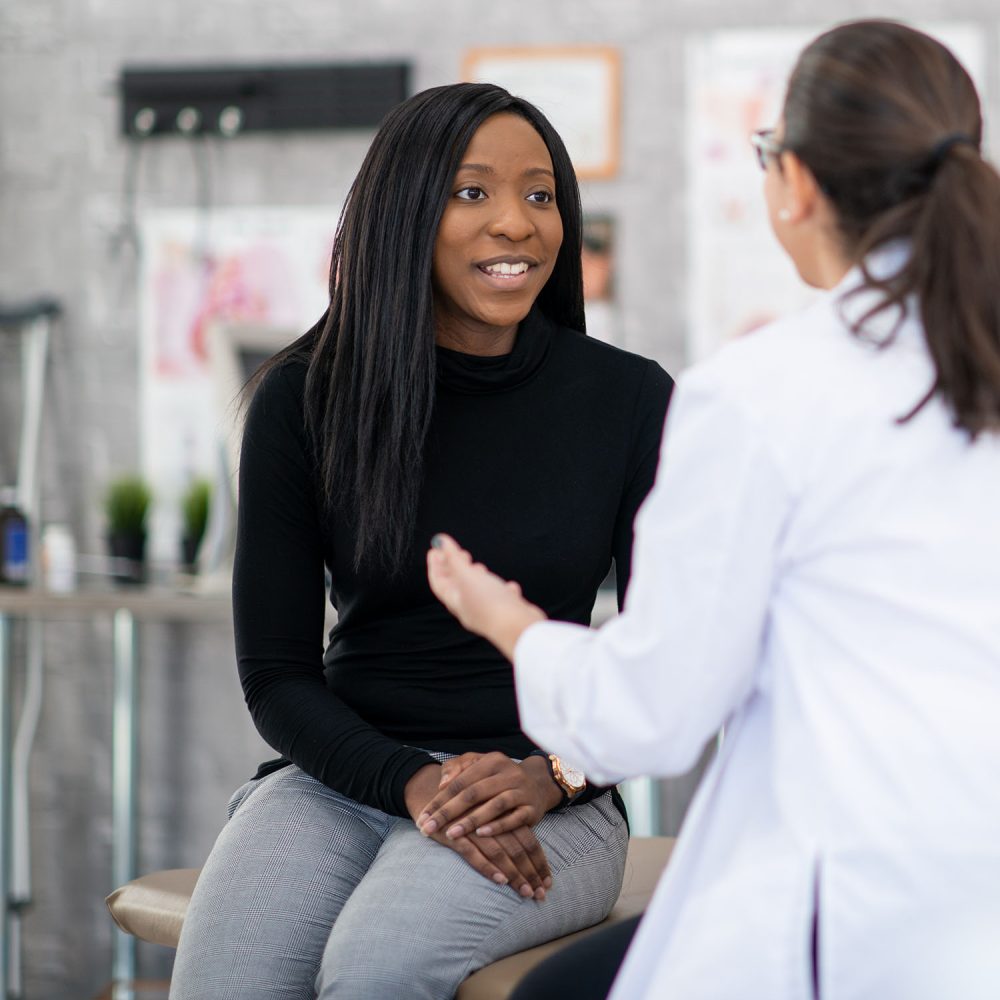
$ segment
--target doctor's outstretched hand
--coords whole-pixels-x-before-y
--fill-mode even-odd
[[[496,646],[509,660],[513,659],[514,648],[523,631],[532,624],[547,618],[542,610],[524,599],[516,582],[504,580],[481,564],[473,562],[471,555],[446,534],[436,534],[427,555],[428,579],[433,593],[466,629],[485,638]]]

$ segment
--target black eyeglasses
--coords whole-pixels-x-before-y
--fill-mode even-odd
[[[777,158],[784,150],[782,143],[775,138],[775,130],[771,128],[755,130],[751,133],[750,140],[761,169],[766,171],[769,160]]]

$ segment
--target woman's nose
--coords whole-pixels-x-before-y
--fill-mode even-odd
[[[528,206],[519,198],[496,199],[494,203],[496,210],[489,223],[488,230],[491,236],[504,237],[517,243],[527,238],[535,232],[534,224],[528,213]]]

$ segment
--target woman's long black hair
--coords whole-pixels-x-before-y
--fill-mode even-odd
[[[556,324],[585,332],[581,262],[582,214],[577,180],[563,142],[542,113],[531,104],[494,85],[465,83],[434,88],[415,95],[389,113],[376,135],[348,195],[334,241],[330,272],[330,306],[315,327],[264,366],[252,382],[256,386],[269,370],[294,354],[309,357],[305,394],[305,420],[319,470],[325,509],[351,510],[356,527],[355,564],[393,573],[400,570],[411,542],[422,476],[424,445],[432,413],[436,372],[432,263],[436,233],[461,159],[476,130],[489,116],[513,112],[531,124],[545,142],[553,164],[557,202],[563,226],[563,242],[551,275],[536,304]]]

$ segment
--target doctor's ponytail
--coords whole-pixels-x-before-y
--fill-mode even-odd
[[[945,47],[926,35],[892,21],[865,21],[843,25],[817,38],[802,54],[790,80],[784,110],[785,131],[782,145],[808,166],[836,211],[843,245],[850,259],[862,264],[865,286],[881,293],[880,303],[855,326],[856,333],[873,314],[917,300],[937,378],[924,400],[904,420],[917,413],[932,396],[940,394],[957,424],[973,437],[984,431],[1000,431],[1000,174],[981,156],[982,121],[978,97],[969,75]],[[897,274],[878,278],[863,267],[869,251],[899,239],[909,244],[908,260]]]

